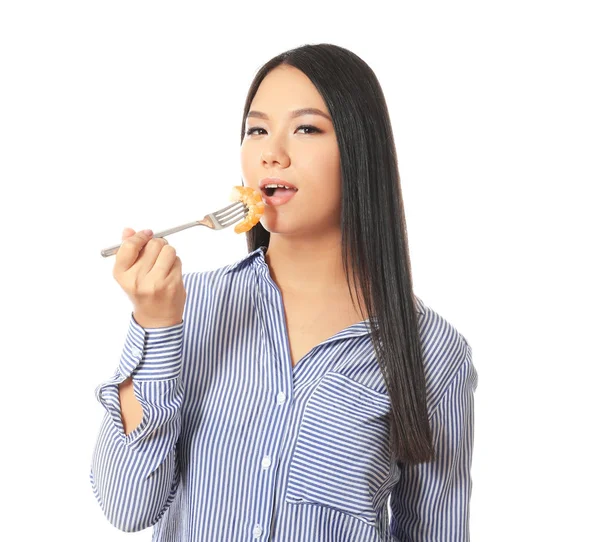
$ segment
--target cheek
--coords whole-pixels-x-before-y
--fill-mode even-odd
[[[342,190],[341,183],[340,168],[338,163],[328,159],[315,166],[311,173],[311,194],[310,198],[312,211],[316,215],[323,216],[335,213],[341,208],[341,202]]]
[[[341,198],[341,170],[339,162],[339,157],[335,152],[327,155],[325,154],[321,156],[319,161],[314,170],[319,172],[319,178],[322,179],[322,186],[325,187],[325,192],[329,198]]]
[[[248,165],[248,153],[242,149],[240,153],[240,161],[241,167],[243,171],[247,171]]]
[[[318,152],[306,157],[303,160],[303,168],[308,176],[331,180],[340,177],[341,170],[339,154],[337,147],[327,146],[323,146]]]

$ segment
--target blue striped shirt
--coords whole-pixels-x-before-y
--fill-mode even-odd
[[[368,319],[348,327],[314,347],[292,367],[282,296],[270,274],[262,246],[233,264],[215,270],[187,273],[182,276],[187,295],[182,323],[168,328],[143,328],[131,317],[120,360],[113,377],[96,387],[96,398],[106,408],[91,462],[90,479],[95,496],[108,520],[121,531],[137,531],[153,526],[153,542],[271,541],[276,542],[349,542],[412,541],[460,542],[469,540],[470,471],[473,441],[473,395],[478,379],[471,360],[471,347],[457,330],[415,296],[424,356],[428,407],[436,454],[434,462],[398,466],[389,453],[389,398],[370,340]],[[124,435],[117,385],[131,375],[135,394],[143,409],[143,422],[129,434]]]

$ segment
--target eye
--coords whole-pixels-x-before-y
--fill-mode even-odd
[[[255,130],[263,130],[264,132],[264,129],[260,128],[251,128],[246,131],[246,135],[252,135]]]
[[[310,133],[319,133],[323,132],[319,129],[313,126],[309,125],[303,125],[298,127],[298,130],[304,130],[304,129],[313,131]]]
[[[311,131],[307,133],[322,133],[322,130],[310,125],[302,125],[297,128],[297,130],[309,130]],[[265,131],[263,128],[255,127],[254,128],[250,128],[244,133],[249,136],[254,134],[256,130],[260,130]]]

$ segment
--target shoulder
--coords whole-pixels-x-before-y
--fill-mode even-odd
[[[254,261],[263,255],[263,250],[267,247],[260,247],[232,263],[214,269],[192,272],[183,274],[183,278],[184,286],[192,288],[201,287],[219,287],[224,284],[246,286],[255,279],[252,269]]]
[[[255,285],[255,278],[250,265],[237,266],[236,272],[231,272],[237,263],[213,269],[182,273],[183,284],[187,295],[186,304],[198,307],[202,304],[206,307],[206,303],[210,304],[213,308],[223,303],[227,303],[233,298],[246,297]]]
[[[225,267],[219,269],[198,271],[183,273],[182,278],[187,291],[187,287],[193,288],[213,286],[221,282],[226,278],[225,271]]]
[[[422,349],[427,396],[427,401],[430,413],[434,412],[445,393],[460,374],[469,374],[471,379],[476,374],[472,365],[471,347],[466,338],[447,320],[439,313],[424,303],[422,299],[415,295],[419,325],[419,331]]]

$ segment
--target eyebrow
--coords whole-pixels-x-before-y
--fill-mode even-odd
[[[291,112],[290,115],[291,118],[295,118],[299,116],[310,114],[319,115],[331,121],[332,121],[329,115],[318,109],[308,107],[310,108],[302,108]],[[268,115],[262,112],[252,110],[247,113],[247,118],[254,117],[263,119],[268,120]]]

